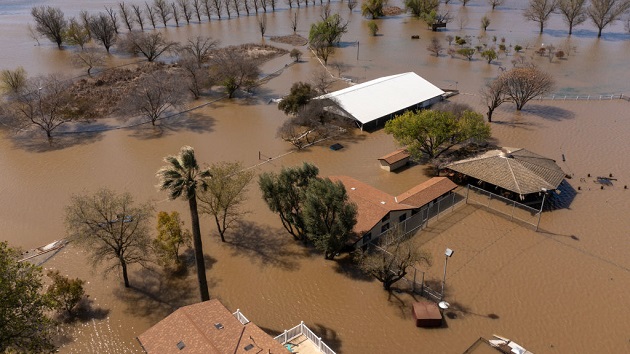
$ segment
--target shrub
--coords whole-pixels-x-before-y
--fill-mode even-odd
[[[368,27],[369,31],[372,36],[376,36],[379,29],[378,26],[375,21],[369,21],[367,25],[368,25]]]

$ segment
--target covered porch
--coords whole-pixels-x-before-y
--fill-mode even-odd
[[[321,353],[330,354],[336,354],[326,343],[311,330],[302,322],[294,327],[285,331],[274,338],[276,341],[285,346],[289,352],[303,354],[317,354]]]

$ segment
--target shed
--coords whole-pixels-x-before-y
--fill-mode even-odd
[[[416,322],[416,327],[438,327],[442,325],[442,314],[437,304],[430,302],[423,301],[413,303],[412,308],[413,316]]]
[[[408,164],[410,159],[410,155],[406,149],[402,148],[378,158],[382,169],[391,172],[396,170]]]
[[[362,130],[366,128],[374,128],[391,118],[406,111],[424,108],[441,101],[444,91],[413,72],[399,74],[383,77],[372,80],[317,97],[317,99],[330,99],[336,103],[338,109],[330,109],[331,112],[354,119]]]

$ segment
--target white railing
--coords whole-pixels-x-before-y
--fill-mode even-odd
[[[569,95],[553,94],[555,95],[543,96],[537,96],[536,99],[539,100],[585,100],[589,101],[594,100],[606,100],[623,99],[628,100],[628,96],[623,94],[603,95]]]
[[[336,354],[326,343],[304,324],[303,320],[301,323],[277,336],[274,339],[283,345],[296,338],[303,335],[315,345],[321,353],[328,354]]]
[[[234,317],[240,322],[244,325],[248,324],[250,322],[240,311],[240,309],[237,309],[237,311],[233,313]]]

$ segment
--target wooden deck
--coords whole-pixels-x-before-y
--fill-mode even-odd
[[[308,340],[303,334],[293,339],[286,344],[285,345],[285,349],[289,343],[292,345],[291,350],[292,353],[303,354],[322,354],[312,341]]]

